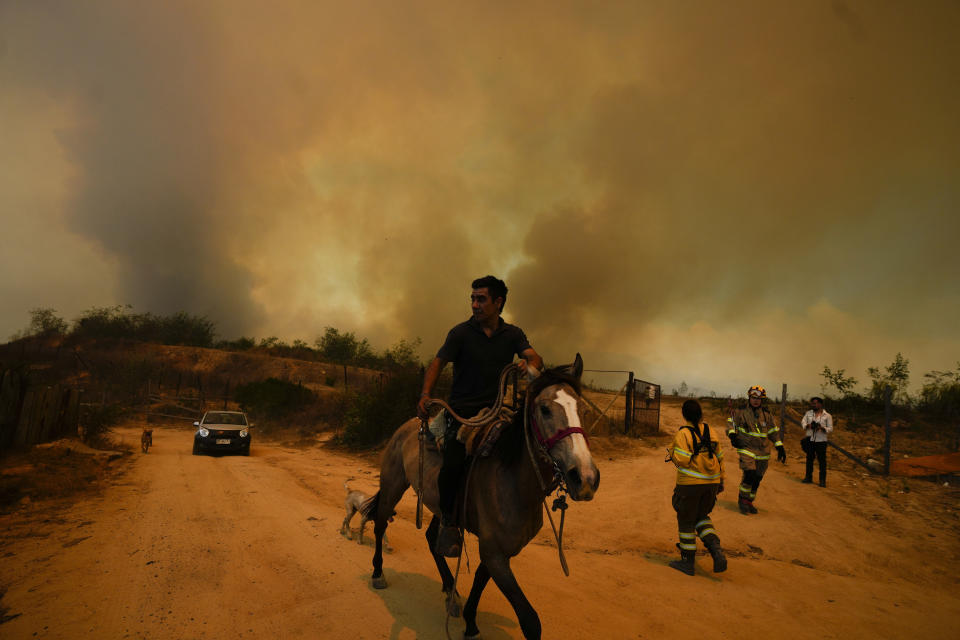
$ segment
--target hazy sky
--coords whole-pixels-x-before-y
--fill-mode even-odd
[[[214,319],[223,335],[315,339],[328,324],[369,337],[377,348],[418,336],[431,356],[452,325],[468,317],[469,282],[490,272],[506,279],[510,291],[505,315],[522,327],[548,362],[568,362],[580,350],[588,368],[630,369],[669,388],[682,380],[705,391],[741,393],[751,384],[816,391],[824,363],[865,379],[866,366],[888,364],[899,350],[910,360],[915,382],[929,369],[953,368],[960,359],[960,256],[960,3],[841,0],[790,2],[352,2],[166,2],[0,0],[0,337],[25,327],[31,307],[52,307],[69,320],[90,307],[132,303],[135,311],[192,312]]]

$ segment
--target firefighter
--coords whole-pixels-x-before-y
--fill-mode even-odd
[[[739,464],[743,473],[738,502],[742,514],[756,514],[758,511],[754,505],[756,494],[771,457],[770,442],[777,450],[777,459],[782,463],[786,463],[786,454],[781,438],[780,428],[775,424],[773,416],[763,405],[766,393],[762,386],[752,386],[748,391],[748,405],[733,412],[728,421],[728,436],[733,447],[739,453]]]
[[[670,562],[669,566],[689,575],[695,575],[694,562],[698,535],[713,558],[713,572],[726,571],[727,563],[719,539],[709,515],[716,503],[717,495],[723,491],[723,458],[719,442],[713,439],[708,425],[702,422],[702,409],[696,400],[687,400],[682,407],[682,414],[687,423],[676,432],[673,443],[667,450],[667,461],[672,461],[678,470],[672,501],[678,519],[680,560]]]

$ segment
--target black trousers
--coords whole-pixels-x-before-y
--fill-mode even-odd
[[[826,459],[827,442],[810,442],[811,446],[806,455],[806,471],[805,475],[806,479],[812,479],[814,456],[817,459],[819,471],[819,478],[821,482],[825,482],[827,472]]]
[[[440,507],[443,520],[453,524],[457,520],[455,512],[457,496],[466,465],[467,457],[465,445],[457,439],[457,432],[461,424],[449,418],[444,436],[443,460],[438,475],[438,487]]]

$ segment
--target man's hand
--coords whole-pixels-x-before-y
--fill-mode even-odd
[[[782,463],[786,463],[786,454],[784,446],[780,445],[781,446],[777,446],[777,460]]]
[[[722,482],[718,484],[717,494],[719,494],[723,493],[724,489],[724,483]]]
[[[418,417],[422,420],[427,420],[429,416],[427,404],[431,399],[428,394],[421,394],[417,407],[417,413]]]
[[[739,434],[734,432],[728,434],[729,440],[730,438],[731,446],[735,449],[740,448]]]
[[[516,363],[520,371],[526,375],[532,380],[540,375],[540,370],[538,369],[526,359],[519,358]]]

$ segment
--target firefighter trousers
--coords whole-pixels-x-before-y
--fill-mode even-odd
[[[695,551],[697,536],[708,547],[712,545],[715,538],[718,544],[719,539],[709,515],[716,503],[719,484],[697,484],[693,485],[676,485],[672,499],[672,503],[677,515],[680,544],[678,545],[681,551]]]

